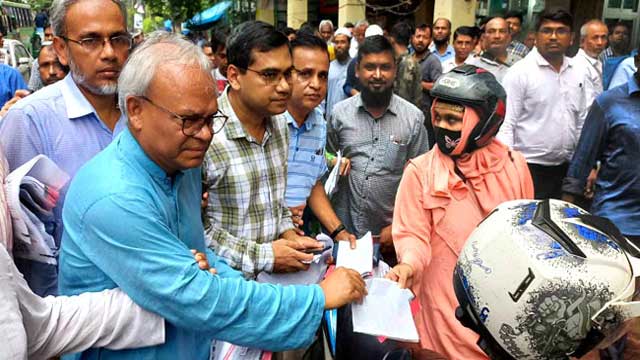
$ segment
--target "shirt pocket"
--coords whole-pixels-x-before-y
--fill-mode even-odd
[[[586,111],[586,107],[591,104],[586,104],[586,100],[585,83],[577,83],[575,84],[566,84],[563,94],[563,98],[567,101],[568,110],[576,116],[579,117]]]
[[[381,167],[390,171],[395,172],[399,170],[402,170],[404,166],[407,159],[408,145],[408,137],[402,137],[398,136],[390,135],[389,143],[386,150],[384,158],[384,162]]]

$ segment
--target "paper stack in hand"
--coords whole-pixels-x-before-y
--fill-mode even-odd
[[[362,304],[352,303],[352,313],[353,331],[378,336],[382,336],[399,341],[414,342],[418,342],[419,338],[412,314],[410,304],[411,299],[414,297],[411,291],[407,289],[400,289],[397,282],[381,278],[366,279],[368,294],[364,299]]]
[[[338,250],[336,262],[336,267],[344,267],[352,269],[364,276],[371,275],[373,270],[373,242],[371,232],[367,232],[364,236],[356,241],[356,248],[351,250],[349,242],[345,241],[338,242]]]

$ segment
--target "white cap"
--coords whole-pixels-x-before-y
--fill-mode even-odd
[[[352,35],[350,30],[344,27],[339,27],[334,34],[334,38],[339,35],[344,35],[351,39]]]
[[[368,26],[365,32],[365,38],[368,37],[378,35],[382,35],[384,34],[383,30],[379,25],[375,24]]]

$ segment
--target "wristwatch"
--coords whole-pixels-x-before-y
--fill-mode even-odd
[[[346,229],[344,225],[344,224],[341,223],[330,235],[331,238],[335,240],[335,237],[342,231]]]

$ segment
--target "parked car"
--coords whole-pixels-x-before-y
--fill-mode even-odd
[[[5,63],[19,70],[23,77],[26,83],[28,84],[33,62],[33,58],[25,46],[19,40],[9,39],[5,38],[2,50],[5,56]]]

